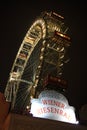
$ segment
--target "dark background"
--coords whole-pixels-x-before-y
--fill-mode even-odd
[[[4,91],[9,75],[12,66],[19,48],[26,33],[29,28],[32,24],[36,17],[43,11],[53,11],[63,16],[64,16],[66,24],[69,28],[69,34],[71,38],[71,42],[72,42],[70,50],[70,59],[69,63],[65,65],[64,72],[64,74],[69,83],[68,93],[68,97],[70,105],[72,105],[76,107],[76,109],[80,109],[82,105],[87,104],[87,86],[86,82],[87,80],[86,76],[87,70],[87,59],[86,55],[87,48],[86,50],[87,44],[87,7],[86,2],[68,1],[66,0],[66,2],[62,0],[45,0],[37,1],[39,0],[33,1],[35,0],[29,1],[31,2],[25,0],[23,3],[23,1],[13,2],[15,1],[9,2],[5,2],[1,4],[0,5],[0,85],[1,91]]]

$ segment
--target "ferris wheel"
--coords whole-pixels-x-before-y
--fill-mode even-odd
[[[35,20],[27,32],[22,42],[17,54],[11,70],[7,84],[4,95],[5,95],[6,101],[12,102],[12,108],[25,109],[27,105],[28,104],[29,104],[31,98],[35,95],[35,91],[38,86],[42,87],[43,80],[46,75],[49,74],[56,76],[60,76],[62,75],[63,65],[66,61],[67,63],[66,54],[67,50],[70,45],[70,37],[66,35],[68,27],[65,26],[63,17],[59,15],[54,12],[42,12],[40,16]]]

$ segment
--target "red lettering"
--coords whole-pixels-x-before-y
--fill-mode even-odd
[[[60,110],[59,113],[61,115],[63,115],[63,110]]]
[[[47,105],[47,103],[48,105],[47,100],[42,100],[42,103],[45,105]]]
[[[69,115],[67,115],[69,114],[65,112],[61,109],[58,109],[54,107],[43,107],[41,108],[36,110],[36,113],[39,115],[46,113],[53,113],[58,114],[68,119],[69,120],[71,120],[71,116]]]
[[[42,103],[45,105],[52,105],[63,108],[64,110],[65,105],[63,103],[53,100],[42,100]]]
[[[45,107],[43,107],[43,112],[46,113],[47,113],[47,108]]]
[[[62,102],[61,104],[61,108],[65,109],[64,108],[65,106]]]
[[[51,108],[49,107],[47,107],[47,112],[50,113],[51,112]]]
[[[67,113],[65,112],[63,116],[67,118]]]
[[[55,108],[51,107],[51,112],[53,113],[57,112],[55,110]]]
[[[52,105],[52,100],[47,100],[48,104],[51,105]]]

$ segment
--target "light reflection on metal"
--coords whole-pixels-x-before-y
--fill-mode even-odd
[[[53,13],[53,14],[61,18],[62,19],[64,19],[64,17],[54,12]]]
[[[56,34],[68,40],[70,40],[70,37],[57,31],[56,30]]]

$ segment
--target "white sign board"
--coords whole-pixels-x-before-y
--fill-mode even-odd
[[[64,95],[57,92],[58,91],[50,90],[44,90],[46,91],[42,91],[40,94],[38,99],[32,99],[31,102],[31,109],[30,114],[31,112],[33,116],[36,117],[45,118],[50,119],[57,120],[65,122],[73,123],[77,123],[75,114],[75,110],[74,107],[70,106],[69,107],[68,101]]]

